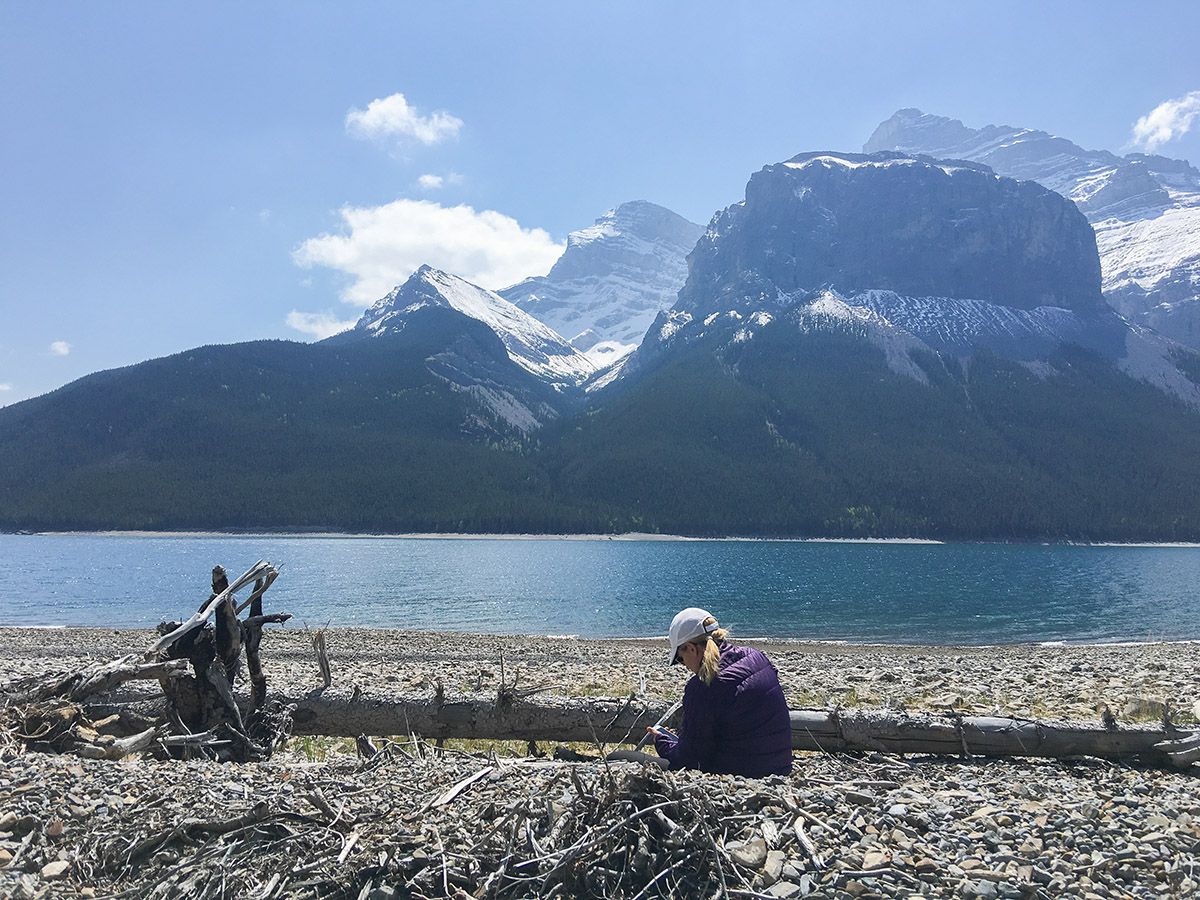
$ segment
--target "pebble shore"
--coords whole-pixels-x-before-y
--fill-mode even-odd
[[[26,753],[7,757],[0,768],[0,896],[140,896],[161,880],[165,897],[200,893],[199,859],[219,838],[166,842],[131,867],[112,864],[124,847],[188,818],[236,817],[262,804],[311,819],[317,795],[341,817],[337,851],[307,876],[286,837],[256,854],[248,870],[228,873],[229,896],[308,896],[341,882],[352,897],[479,896],[496,856],[485,835],[521,810],[541,810],[527,838],[552,858],[553,822],[580,801],[580,786],[621,794],[641,767],[533,760],[476,747],[431,756],[424,748],[399,749],[381,764],[361,764],[348,741],[307,748],[297,741],[266,764],[169,763],[143,759],[112,763]],[[792,776],[762,780],[657,772],[659,791],[703,794],[719,811],[713,843],[745,897],[1185,897],[1200,892],[1200,764],[1180,773],[1093,760],[973,760],[798,754]],[[1096,721],[1101,703],[1122,721],[1149,721],[1168,713],[1180,724],[1194,723],[1200,710],[1200,643],[965,648],[747,641],[765,650],[777,665],[791,706],[865,706]],[[686,674],[663,665],[664,641],[591,640],[334,629],[326,635],[335,683],[358,685],[364,693],[428,693],[440,680],[448,691],[496,693],[503,661],[505,677],[570,695],[678,697]],[[0,681],[145,649],[150,631],[91,629],[4,629]],[[262,652],[271,686],[305,689],[319,683],[309,632],[283,628],[266,635]],[[427,808],[443,791],[488,765],[492,769],[449,804]],[[665,890],[684,869],[675,868],[646,895]],[[799,822],[812,847],[806,850],[794,826]]]

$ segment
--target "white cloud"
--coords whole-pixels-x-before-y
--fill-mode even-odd
[[[50,352],[55,355],[64,357],[70,354],[72,346],[69,342],[59,340],[61,341],[54,341],[50,346]]]
[[[352,276],[354,280],[342,293],[343,301],[367,307],[423,264],[429,264],[490,289],[500,289],[532,275],[545,274],[565,249],[541,228],[524,229],[515,219],[492,210],[477,211],[468,205],[445,207],[433,201],[401,199],[378,207],[344,207],[340,212],[344,229],[342,234],[323,234],[305,241],[292,253],[295,263],[303,267],[325,266]]]
[[[410,105],[402,93],[396,93],[384,98],[373,99],[365,109],[352,108],[346,115],[345,126],[350,136],[371,140],[412,140],[428,146],[457,135],[464,124],[462,120],[443,110],[436,111],[427,116],[420,115],[417,109]]]
[[[355,319],[342,320],[330,313],[310,313],[293,310],[287,315],[286,322],[288,326],[303,333],[312,335],[319,339],[323,339],[351,328],[355,323]]]
[[[424,190],[428,191],[437,190],[447,185],[461,185],[464,180],[463,176],[456,172],[450,171],[446,175],[428,174],[424,174],[419,177],[417,181],[419,187]]]
[[[1184,135],[1191,129],[1193,122],[1200,113],[1200,91],[1192,91],[1183,97],[1163,102],[1146,115],[1138,119],[1133,128],[1132,145],[1142,147],[1148,152],[1154,153],[1161,145]]]
[[[13,389],[11,384],[7,383],[0,383],[0,392],[8,392]]]

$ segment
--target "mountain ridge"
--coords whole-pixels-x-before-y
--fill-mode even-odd
[[[689,279],[625,364],[588,377],[566,376],[537,353],[578,351],[494,293],[425,267],[367,311],[356,331],[314,344],[266,342],[206,348],[81,380],[50,395],[0,410],[0,528],[338,528],[351,531],[667,532],[700,535],[914,537],[953,539],[1183,540],[1200,538],[1200,486],[1194,476],[1200,434],[1200,356],[1120,318],[1100,296],[1100,265],[1091,228],[1073,203],[1034,182],[1017,182],[981,168],[890,153],[869,156],[824,151],[766,167],[751,177],[744,201],[718,213],[691,253]]]
[[[1066,139],[1035,129],[991,125],[974,129],[957,120],[909,108],[900,110],[878,126],[863,147],[866,152],[888,150],[975,161],[987,165],[1001,175],[1038,182],[1074,201],[1094,226],[1103,269],[1103,289],[1110,303],[1124,316],[1195,348],[1200,346],[1200,172],[1188,162],[1154,154],[1133,153],[1122,156],[1103,150],[1087,150]]]
[[[590,226],[570,233],[565,251],[547,275],[530,278],[497,293],[557,331],[601,367],[610,364],[632,350],[660,309],[669,306],[687,274],[686,257],[704,229],[660,205],[644,201],[629,201],[607,211]]]

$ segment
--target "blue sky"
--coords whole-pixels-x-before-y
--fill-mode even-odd
[[[309,340],[332,321],[350,320],[396,272],[425,259],[491,286],[548,268],[566,235],[625,199],[650,199],[700,222],[739,197],[751,171],[808,149],[858,150],[876,125],[900,107],[915,106],[977,126],[995,122],[1043,128],[1088,147],[1129,150],[1134,123],[1164,102],[1200,91],[1200,5],[1103,3],[570,3],[249,3],[3,4],[0,16],[0,406],[37,395],[85,374],[204,344],[273,337]],[[1194,129],[1163,142],[1157,152],[1200,163],[1200,118]]]

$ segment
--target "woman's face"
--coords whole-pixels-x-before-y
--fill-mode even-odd
[[[683,665],[694,674],[698,673],[700,668],[703,657],[702,649],[699,645],[691,643],[685,643],[678,649],[678,655]]]

